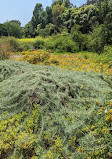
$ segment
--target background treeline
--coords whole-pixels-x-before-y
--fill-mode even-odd
[[[53,35],[55,36],[53,41],[57,41],[59,43],[52,43],[52,39],[49,43],[49,47],[47,48],[52,49],[56,44],[56,50],[59,44],[64,45],[65,45],[66,38],[68,43],[67,49],[64,50],[67,51],[73,52],[71,51],[88,50],[98,52],[102,52],[104,48],[105,45],[111,45],[112,43],[112,1],[110,0],[87,0],[86,4],[84,4],[80,7],[77,7],[72,4],[71,4],[70,0],[54,0],[51,5],[52,6],[48,6],[44,10],[42,4],[38,3],[36,5],[33,12],[33,15],[30,22],[23,27],[21,27],[21,23],[17,20],[14,20],[6,22],[2,24],[0,24],[0,35],[7,36],[13,36],[19,38],[23,37],[27,37],[31,38],[33,37],[40,36],[44,37]],[[76,46],[74,50],[72,46]],[[66,48],[66,46],[63,46],[63,48]]]

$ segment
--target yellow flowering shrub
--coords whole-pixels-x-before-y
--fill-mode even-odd
[[[51,55],[50,51],[38,50],[34,51],[25,51],[21,52],[22,55],[24,55],[16,60],[20,61],[24,61],[34,64],[41,64],[42,63],[46,65],[46,64],[49,65],[59,65],[59,61],[57,57],[57,59],[54,59]]]
[[[30,52],[25,52],[22,54],[26,54],[17,60],[29,62],[33,64],[40,63],[44,61],[49,59],[50,55],[49,52],[41,50],[39,50]]]

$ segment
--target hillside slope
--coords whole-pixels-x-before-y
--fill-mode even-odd
[[[33,65],[28,63],[15,61],[0,61],[0,122],[0,126],[6,129],[1,130],[0,139],[0,147],[1,157],[4,158],[7,156],[11,158],[10,156],[17,158],[21,157],[26,158],[54,158],[85,158],[89,157],[94,158],[105,157],[109,158],[111,154],[111,145],[110,141],[111,137],[110,130],[111,122],[110,118],[106,118],[111,115],[111,111],[112,101],[111,102],[112,95],[112,90],[110,86],[110,81],[107,76],[99,74],[94,74],[71,71],[63,70],[56,67],[49,66],[45,66]],[[11,138],[7,139],[7,135],[4,138],[4,134],[11,134]],[[20,117],[18,116],[22,116],[20,120],[16,120]],[[19,122],[16,126],[15,121]],[[12,135],[12,131],[16,133]],[[27,147],[25,144],[27,139]],[[5,148],[4,144],[8,145]],[[10,150],[9,155],[7,152]],[[108,131],[102,131],[106,129]],[[19,142],[22,143],[20,146]],[[21,140],[19,138],[21,135]]]

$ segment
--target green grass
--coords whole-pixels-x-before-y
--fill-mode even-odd
[[[0,158],[4,159],[8,157],[11,158],[39,158],[48,159],[65,158],[69,159],[74,158],[92,158],[90,159],[99,158],[111,158],[111,152],[111,124],[110,122],[112,101],[111,99],[112,95],[111,80],[110,78],[101,74],[95,74],[64,70],[51,66],[45,66],[33,65],[28,63],[15,61],[9,61],[0,61],[0,127],[2,128],[0,134],[0,151],[1,153]]]

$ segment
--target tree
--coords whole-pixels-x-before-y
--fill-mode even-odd
[[[46,9],[47,18],[46,16],[47,24],[52,23],[52,7],[47,6]]]
[[[22,36],[22,29],[19,24],[18,24],[13,21],[8,21],[10,22],[5,22],[4,24],[7,30],[7,32],[9,36],[13,36],[19,38]]]
[[[71,33],[71,37],[73,41],[77,43],[77,47],[78,46],[80,51],[85,49],[85,42],[86,40],[84,34],[83,34],[79,31],[81,27],[80,25],[75,24],[73,28],[72,26]]]
[[[47,15],[46,11],[45,11],[42,9],[38,17],[38,18],[39,25],[40,23],[43,30],[47,24]]]
[[[73,5],[74,4],[70,3],[70,0],[54,0],[52,4],[52,7],[57,4],[62,5],[64,2],[65,4],[66,9],[67,8],[71,8]]]
[[[87,0],[87,5],[89,5],[97,3],[97,0]]]
[[[64,0],[53,0],[52,5],[52,7],[57,4],[62,5],[63,1]]]
[[[64,0],[63,2],[65,3],[65,7],[68,8],[72,8],[73,6],[73,4],[69,2],[71,1],[69,0]]]
[[[111,0],[105,0],[101,1],[103,0],[98,0],[97,5],[97,6],[99,10],[99,23],[102,24],[103,24],[105,18],[107,14],[110,10],[110,5],[109,7],[110,1]]]
[[[7,28],[6,25],[2,24],[0,24],[0,36],[8,36]]]
[[[40,23],[39,18],[40,13],[43,11],[43,8],[41,3],[37,3],[35,7],[33,12],[33,16],[31,20],[31,23],[33,27],[34,30],[39,23]]]
[[[29,23],[27,23],[23,29],[24,36],[27,37],[34,37],[34,32],[33,27],[30,21]]]
[[[70,33],[70,31],[72,26],[74,25],[72,17],[73,12],[74,12],[72,8],[70,8],[66,9],[60,16],[59,14],[58,20],[59,26],[66,27]]]
[[[75,9],[73,14],[72,15],[73,20],[74,24],[77,24],[81,26],[80,31],[83,33],[89,33],[87,32],[92,31],[92,25],[94,25],[98,20],[98,8],[94,5],[88,5],[84,6],[78,9]]]
[[[93,31],[88,35],[88,39],[87,48],[89,51],[92,51],[100,54],[101,53],[103,52],[105,43],[104,38],[103,40],[102,35],[105,33],[103,32],[102,31],[102,26],[100,25],[96,25],[93,29]]]
[[[102,36],[102,40],[103,38],[106,44],[110,44],[111,46],[112,42],[112,7],[110,4],[109,8],[110,7],[109,11],[106,15],[104,20],[104,24],[102,26],[102,33],[103,31]]]
[[[9,22],[12,22],[19,25],[20,26],[21,26],[21,22],[18,20],[12,20]]]
[[[65,4],[63,2],[62,5],[58,4],[54,5],[52,11],[53,19],[53,23],[54,25],[58,25],[58,19],[59,15],[60,15],[64,12],[65,8]]]
[[[47,25],[46,26],[44,29],[41,29],[40,23],[37,27],[37,30],[38,34],[42,36],[43,37],[52,35],[55,31],[55,25],[54,25],[50,23]]]

